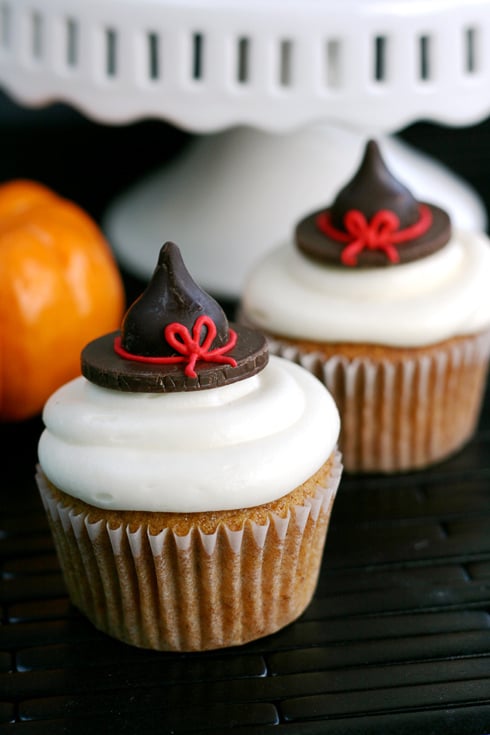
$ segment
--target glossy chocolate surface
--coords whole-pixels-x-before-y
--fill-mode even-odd
[[[222,307],[195,283],[185,267],[178,246],[168,241],[162,246],[154,274],[146,289],[128,310],[124,318],[121,331],[102,336],[88,344],[82,352],[81,359],[82,374],[90,381],[104,387],[126,392],[159,392],[192,391],[218,387],[252,376],[264,368],[268,361],[268,349],[265,336],[241,325],[230,326]],[[216,332],[207,349],[199,351],[207,339],[210,327]],[[194,353],[197,358],[192,374],[185,370]],[[168,340],[168,328],[179,336],[171,344]],[[115,346],[119,337],[125,355],[117,352]],[[205,319],[208,326],[197,329],[200,320]]]
[[[437,251],[449,241],[451,234],[451,225],[449,215],[438,206],[425,202],[418,202],[406,187],[394,177],[385,164],[376,141],[371,140],[367,143],[362,161],[356,174],[339,192],[330,207],[309,214],[298,223],[295,232],[295,243],[304,255],[316,260],[345,267],[341,256],[347,245],[341,238],[348,233],[345,226],[347,214],[354,211],[360,212],[368,224],[379,213],[385,211],[395,214],[398,220],[398,230],[413,228],[420,216],[420,204],[425,205],[429,210],[432,222],[426,232],[396,245],[398,260],[394,262],[388,258],[383,250],[365,247],[356,258],[355,267],[384,267],[417,260]],[[339,238],[327,235],[318,227],[317,218],[323,214],[327,215],[332,225],[339,233]]]

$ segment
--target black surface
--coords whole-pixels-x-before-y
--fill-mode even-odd
[[[69,604],[33,476],[40,419],[0,426],[2,473],[0,489],[0,733],[26,735],[108,733],[139,735],[149,728],[158,733],[235,733],[239,735],[439,735],[484,735],[490,731],[490,390],[477,435],[461,453],[431,470],[394,477],[344,478],[335,505],[318,591],[311,606],[300,620],[277,634],[241,648],[202,654],[164,654],[133,649],[99,633]],[[98,217],[118,188],[186,143],[186,136],[162,124],[150,122],[113,129],[88,123],[71,113],[53,125],[45,113],[32,111],[3,124],[4,159],[0,159],[0,178],[35,176],[78,201]],[[403,132],[403,137],[430,150],[472,181],[489,203],[490,125],[486,123],[471,129],[453,130],[421,124]],[[128,277],[128,294],[138,293],[142,285]]]

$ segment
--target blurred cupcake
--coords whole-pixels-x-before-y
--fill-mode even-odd
[[[336,450],[340,421],[333,400],[322,384],[304,369],[278,357],[269,357],[265,337],[241,325],[230,326],[220,306],[197,286],[186,270],[176,245],[168,242],[161,250],[158,264],[148,288],[126,313],[120,333],[108,334],[89,344],[82,353],[82,377],[63,386],[48,400],[43,414],[46,427],[40,439],[38,481],[72,602],[101,630],[129,644],[163,650],[202,650],[241,644],[276,631],[300,616],[314,593],[333,502],[341,474],[340,458]]]
[[[305,367],[322,380],[335,398],[341,417],[340,447],[345,468],[352,472],[393,472],[421,468],[446,458],[465,444],[476,430],[486,379],[490,344],[490,250],[487,236],[472,232],[452,232],[448,215],[436,205],[416,201],[410,192],[389,173],[375,141],[368,142],[359,170],[328,208],[309,215],[297,224],[294,243],[285,244],[267,255],[255,268],[244,288],[240,320],[265,332],[271,351]]]

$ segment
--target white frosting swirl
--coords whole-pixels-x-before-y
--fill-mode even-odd
[[[425,258],[405,264],[383,268],[353,269],[322,264],[306,258],[290,243],[269,253],[257,266],[250,276],[244,290],[242,305],[244,315],[257,326],[274,334],[323,342],[375,343],[403,347],[422,346],[453,337],[480,331],[490,326],[490,250],[488,237],[476,233],[458,232],[444,248]]]
[[[60,388],[47,402],[43,415],[46,428],[39,442],[40,465],[51,482],[68,493],[98,507],[128,510],[183,512],[235,509],[263,504],[285,495],[313,475],[329,457],[336,444],[339,432],[339,416],[333,400],[321,383],[304,369],[283,359],[272,356],[266,368],[253,377],[222,387],[202,391],[163,394],[151,393],[127,393],[106,389],[79,378]]]

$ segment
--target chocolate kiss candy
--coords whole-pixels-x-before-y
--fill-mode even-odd
[[[372,140],[367,143],[361,165],[352,180],[339,192],[332,205],[330,211],[332,224],[339,229],[344,229],[344,217],[349,210],[356,209],[361,211],[367,219],[371,219],[379,210],[385,209],[396,213],[399,219],[400,227],[405,228],[416,222],[419,216],[418,204],[408,189],[391,174],[382,158],[378,144]]]
[[[175,352],[165,339],[164,330],[168,324],[176,322],[183,325],[190,331],[198,317],[205,314],[211,318],[218,330],[213,343],[213,348],[224,346],[229,338],[228,322],[223,310],[215,300],[198,286],[190,275],[182,259],[179,248],[173,242],[167,242],[162,246],[157,265],[151,280],[143,294],[134,302],[125,315],[122,326],[122,346],[126,351],[136,355],[153,356],[170,356]]]

